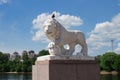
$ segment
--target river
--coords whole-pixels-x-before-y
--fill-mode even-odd
[[[0,80],[32,80],[32,74],[28,73],[30,74],[25,74],[21,73],[17,74],[13,73],[0,73]]]
[[[32,74],[21,74],[23,73],[19,74],[12,74],[8,73],[10,74],[4,73],[0,73],[0,80],[32,80]],[[111,75],[101,75],[101,80],[120,80],[120,75],[113,75],[115,76]]]

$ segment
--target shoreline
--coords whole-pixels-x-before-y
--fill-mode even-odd
[[[120,74],[119,72],[115,71],[107,72],[109,71],[102,70],[104,71],[100,71],[100,75],[116,75]],[[32,74],[32,72],[0,72],[0,73],[11,74]]]
[[[116,75],[120,74],[120,73],[116,71],[112,71],[110,72],[106,71],[102,70],[104,71],[100,71],[100,75]]]

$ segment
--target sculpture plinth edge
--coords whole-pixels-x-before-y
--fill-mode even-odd
[[[67,55],[65,55],[61,56],[63,55],[58,56],[52,55],[45,55],[47,56],[42,56],[37,58],[37,61],[52,60],[95,60],[95,58],[93,57],[88,56],[84,56],[72,55],[73,56]]]

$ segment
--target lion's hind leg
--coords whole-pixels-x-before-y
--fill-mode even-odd
[[[81,53],[84,55],[82,56],[87,56],[88,55],[88,51],[87,44],[85,43],[80,44],[82,47],[80,54]]]
[[[80,53],[84,56],[87,56],[88,54],[88,50],[86,40],[84,35],[81,31],[81,33],[78,33],[77,36],[77,41],[78,43],[81,47],[82,48]],[[79,55],[78,53],[77,55]]]
[[[73,53],[75,50],[76,43],[71,43],[70,45],[69,43],[70,50],[69,48],[69,53],[67,54],[72,55],[73,55]]]

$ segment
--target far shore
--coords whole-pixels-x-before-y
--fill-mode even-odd
[[[101,71],[100,74],[103,75],[116,75],[120,74],[119,72],[115,71],[107,72],[109,71]]]
[[[105,70],[99,72],[101,73],[99,74],[104,75],[116,75],[120,74],[119,72],[115,71],[110,71],[112,72],[104,71]],[[32,72],[0,72],[0,73],[13,74],[32,74]]]

